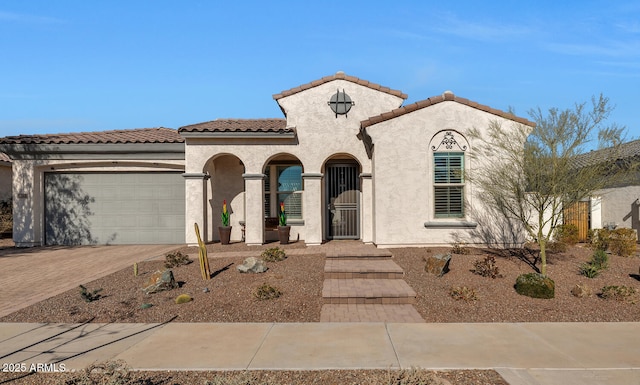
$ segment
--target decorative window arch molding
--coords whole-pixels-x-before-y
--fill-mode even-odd
[[[454,130],[442,130],[435,134],[432,138],[430,142],[430,147],[432,151],[466,151],[469,147],[468,141],[463,135],[458,132]]]

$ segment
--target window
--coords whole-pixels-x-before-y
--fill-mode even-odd
[[[463,217],[464,213],[464,154],[460,152],[438,152],[434,154],[434,181],[435,213],[435,218]]]
[[[303,188],[302,175],[302,166],[298,165],[284,165],[270,165],[265,168],[264,201],[264,213],[265,217],[277,217],[280,212],[280,203],[284,202],[288,219],[302,219],[302,192]]]
[[[279,215],[280,204],[284,202],[287,215],[288,218],[295,219],[302,219],[302,167],[297,165],[292,166],[276,166],[278,186],[277,195],[277,210]]]

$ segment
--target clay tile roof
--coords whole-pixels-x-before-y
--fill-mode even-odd
[[[411,112],[437,104],[446,101],[452,101],[472,107],[522,124],[534,127],[536,124],[528,120],[497,109],[468,100],[468,99],[455,96],[452,92],[448,91],[443,94],[431,97],[414,103],[409,105],[403,106],[388,112],[370,118],[361,122],[361,127],[363,128],[388,120],[392,119]]]
[[[152,128],[121,130],[104,131],[98,132],[86,132],[55,134],[30,135],[8,136],[0,139],[0,144],[102,144],[135,143],[176,143],[185,142],[175,129],[160,127],[158,128]]]
[[[286,97],[310,88],[318,86],[331,81],[340,79],[348,81],[376,90],[390,94],[406,100],[407,95],[398,90],[394,90],[359,78],[347,75],[342,72],[337,72],[336,74],[324,77],[320,79],[311,82],[273,95],[273,99],[277,100]]]
[[[12,161],[10,157],[6,154],[2,152],[0,152],[0,163],[11,163]]]
[[[293,132],[293,128],[286,128],[286,119],[218,119],[216,120],[190,125],[179,128],[180,133],[188,132],[189,133],[207,132],[230,133],[284,133]]]
[[[623,143],[617,146],[592,151],[578,155],[574,159],[574,164],[578,167],[585,167],[598,164],[607,161],[629,160],[635,158],[640,160],[640,140],[634,140],[634,141]]]

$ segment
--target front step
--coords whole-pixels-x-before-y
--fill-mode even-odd
[[[389,304],[385,305],[377,304],[326,304],[322,306],[320,322],[375,322],[398,323],[424,323],[424,320],[412,305],[408,304]]]
[[[331,251],[327,251],[325,255],[328,260],[337,259],[346,259],[369,260],[373,260],[388,259],[392,258],[392,253],[385,249],[372,249],[370,250],[355,250]]]
[[[415,303],[416,293],[404,280],[394,279],[324,279],[322,294],[325,304],[411,304]]]
[[[324,279],[402,279],[404,275],[403,269],[390,259],[363,259],[327,259],[325,264]]]

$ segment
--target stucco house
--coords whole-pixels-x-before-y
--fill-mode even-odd
[[[634,140],[615,147],[596,150],[580,155],[576,159],[576,165],[580,167],[586,167],[606,160],[615,162],[623,167],[632,167],[630,174],[620,180],[610,181],[606,188],[596,191],[592,197],[576,204],[564,212],[564,222],[574,224],[578,227],[581,240],[587,240],[588,229],[613,228],[630,228],[640,232],[640,175],[637,170],[640,159],[640,140]]]
[[[471,160],[475,145],[466,135],[471,128],[483,129],[491,123],[534,125],[529,121],[457,96],[450,91],[404,106],[406,94],[340,72],[273,95],[285,117],[270,119],[221,119],[184,126],[177,130],[160,128],[52,135],[15,136],[0,139],[0,148],[13,158],[14,240],[19,246],[86,243],[106,244],[129,243],[197,243],[192,224],[199,223],[205,242],[217,240],[223,199],[231,211],[232,240],[254,245],[262,244],[273,237],[272,225],[282,201],[286,207],[292,238],[313,246],[332,239],[355,239],[385,247],[416,245],[447,245],[453,242],[484,243],[488,238],[499,239],[504,231],[484,209],[472,182],[465,177],[469,171],[500,159]]]

